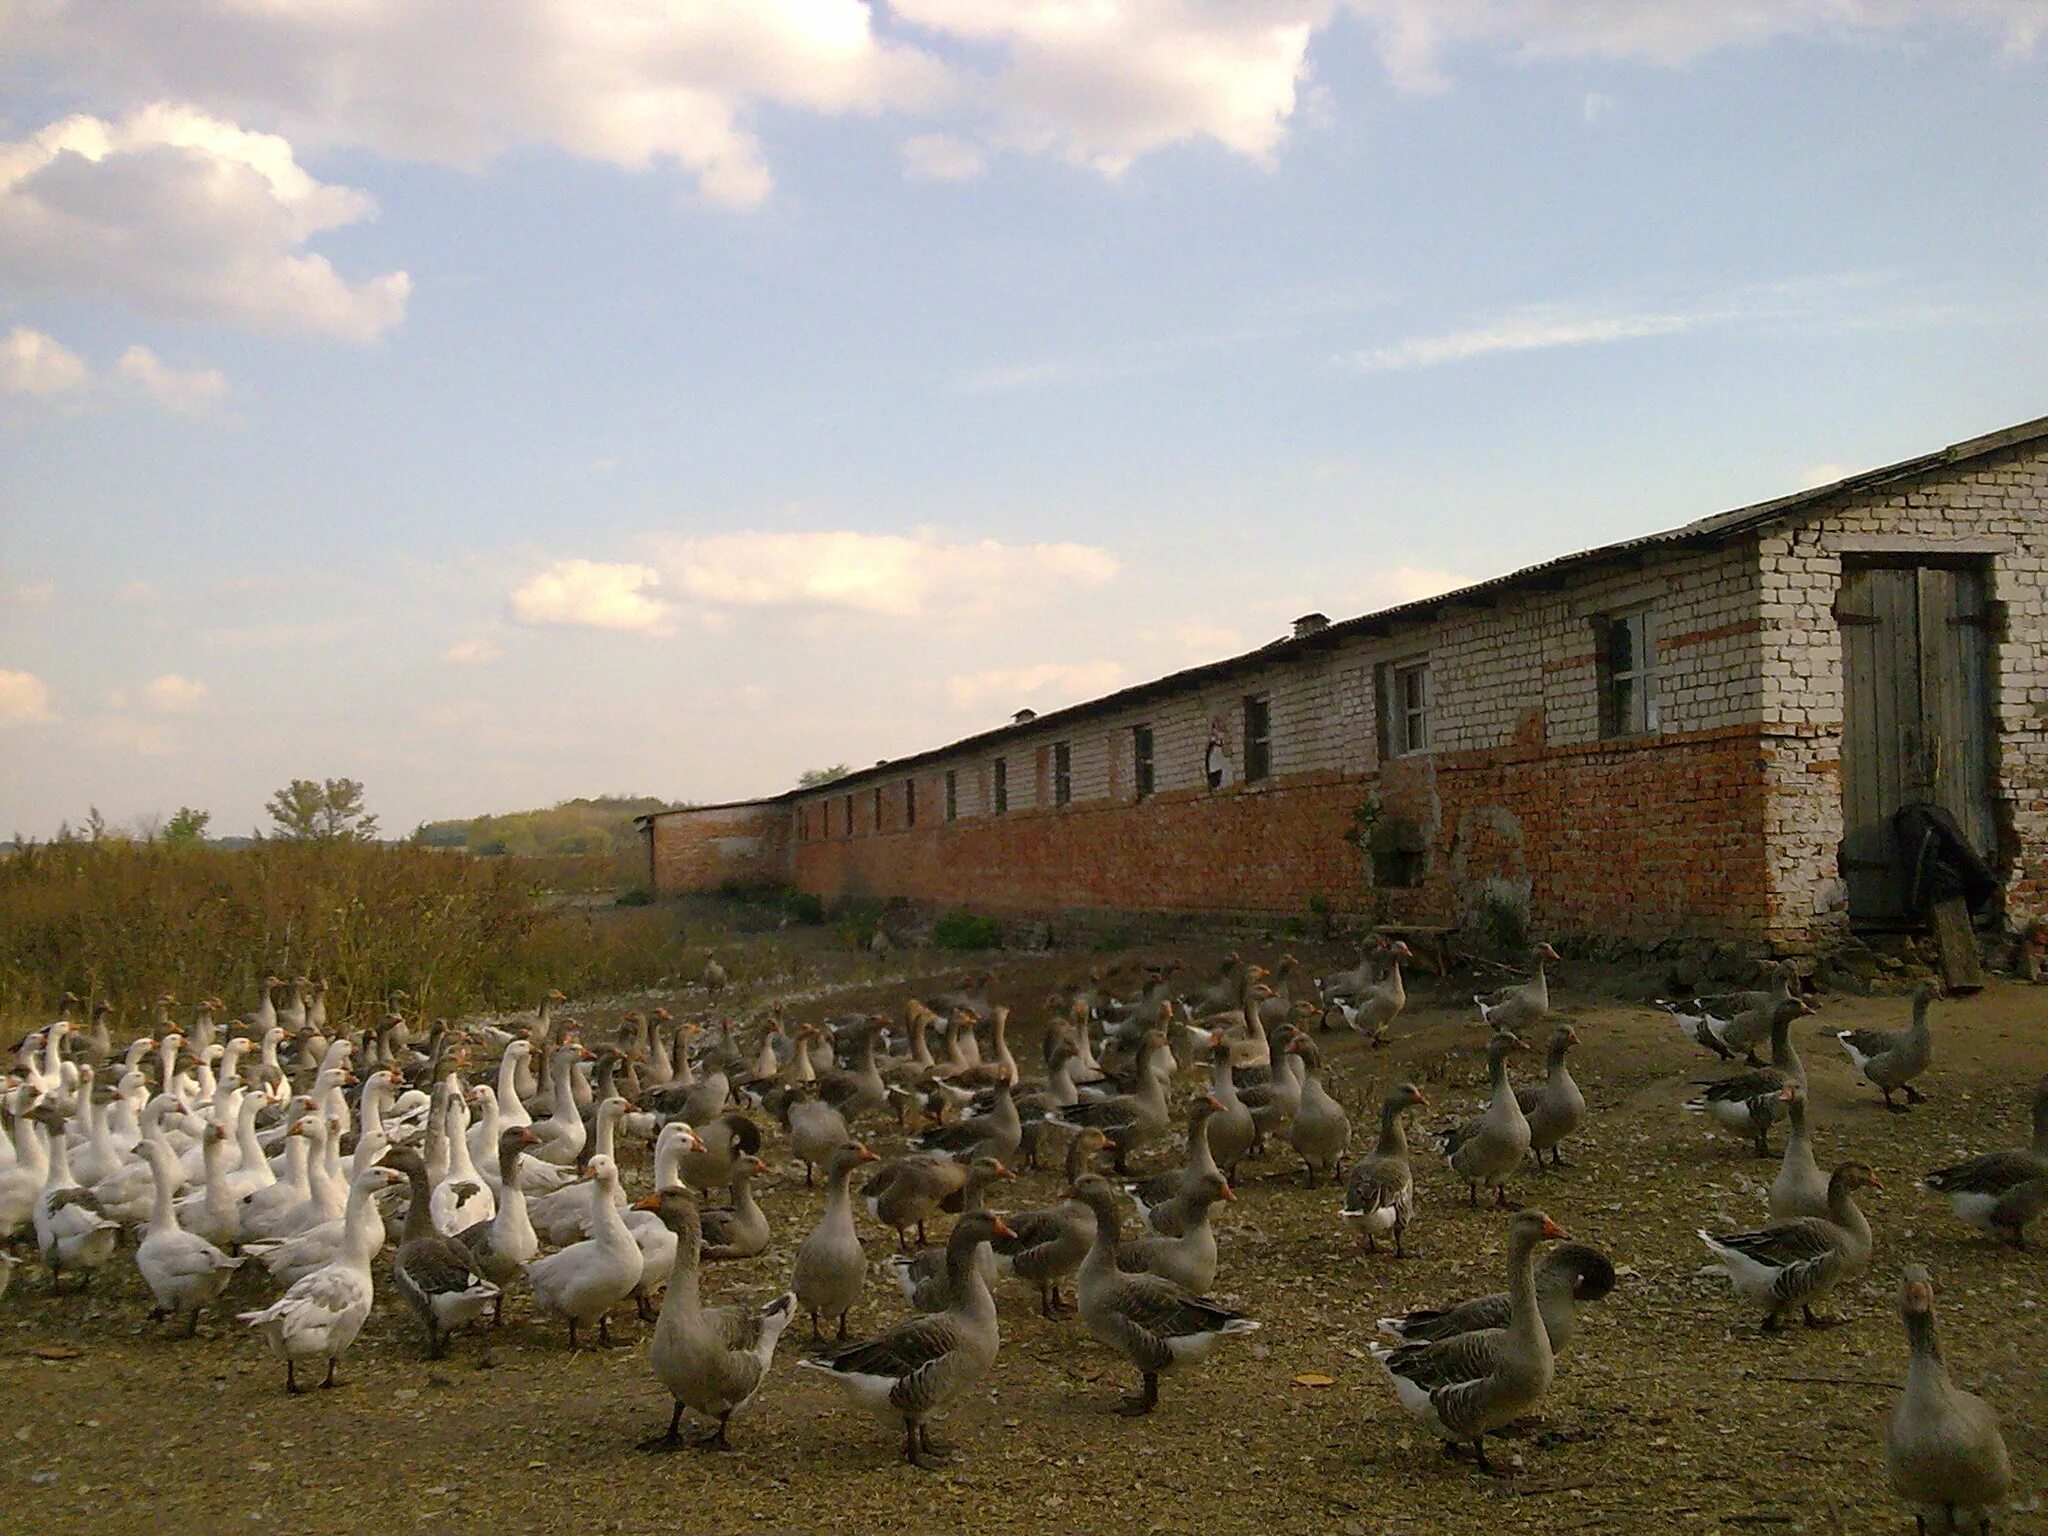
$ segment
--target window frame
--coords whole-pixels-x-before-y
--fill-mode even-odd
[[[1072,754],[1070,741],[1058,741],[1053,745],[1053,800],[1056,808],[1069,805],[1072,801]]]
[[[1000,756],[992,759],[991,787],[992,813],[996,815],[1008,814],[1009,807],[1007,757]]]
[[[903,780],[905,825],[906,829],[914,828],[916,824],[916,780],[914,776]]]
[[[1430,660],[1427,656],[1390,664],[1388,671],[1390,695],[1388,711],[1390,744],[1393,756],[1397,758],[1433,750],[1434,742],[1433,716],[1434,706],[1434,682]],[[1420,683],[1419,702],[1411,704],[1407,686],[1412,679]]]
[[[944,819],[948,824],[959,820],[957,769],[947,769],[944,778]]]
[[[1598,732],[1600,740],[1620,740],[1657,734],[1662,729],[1657,684],[1657,662],[1652,604],[1640,604],[1594,617]],[[1614,639],[1617,628],[1628,633],[1631,665],[1624,669],[1616,669]],[[1625,685],[1629,690],[1629,703],[1624,709],[1617,693]]]
[[[1156,765],[1156,741],[1153,726],[1148,722],[1131,726],[1131,739],[1133,754],[1133,783],[1135,800],[1143,801],[1153,797],[1157,788]]]
[[[1242,702],[1243,756],[1241,780],[1248,784],[1272,778],[1272,713],[1270,692],[1243,696]]]
[[[872,791],[872,803],[873,829],[878,835],[883,829],[883,790],[881,785],[877,784]]]
[[[854,797],[851,791],[843,793],[844,827],[844,836],[850,839],[854,836],[854,811],[853,807]]]

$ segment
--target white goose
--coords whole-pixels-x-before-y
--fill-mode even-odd
[[[217,1298],[244,1259],[228,1256],[201,1236],[181,1228],[173,1198],[179,1179],[177,1163],[161,1139],[151,1138],[145,1150],[155,1183],[154,1212],[135,1253],[136,1264],[157,1303],[155,1316],[184,1316],[189,1337],[196,1334],[201,1309]]]
[[[47,1168],[42,1188],[36,1200],[32,1217],[38,1245],[50,1274],[52,1291],[59,1289],[62,1270],[73,1270],[86,1277],[113,1257],[120,1225],[100,1213],[90,1192],[78,1186],[70,1174],[67,1143],[63,1133],[63,1111],[51,1103],[34,1112],[38,1122],[46,1128]]]
[[[239,1211],[240,1227],[244,1240],[271,1240],[286,1234],[284,1224],[295,1211],[311,1199],[309,1176],[309,1143],[306,1126],[317,1122],[317,1117],[306,1117],[295,1121],[288,1127],[285,1139],[285,1173],[271,1184],[243,1197]]]
[[[222,1247],[236,1243],[240,1236],[238,1198],[230,1189],[227,1169],[229,1134],[223,1126],[213,1125],[208,1128],[202,1144],[205,1173],[203,1188],[185,1198],[178,1213],[181,1223],[190,1231]]]
[[[641,1272],[641,1253],[618,1208],[619,1186],[618,1168],[611,1158],[601,1155],[591,1158],[585,1178],[589,1188],[591,1237],[526,1265],[526,1272],[537,1306],[568,1321],[571,1349],[578,1347],[577,1327],[598,1322],[601,1343],[609,1345],[608,1310],[631,1294]]]
[[[432,1190],[429,1210],[436,1230],[444,1234],[458,1233],[481,1222],[487,1222],[495,1215],[497,1203],[494,1191],[475,1166],[469,1145],[466,1098],[452,1077],[445,1089],[444,1109],[449,1165],[446,1175]]]
[[[273,1355],[287,1363],[287,1390],[301,1392],[294,1371],[299,1360],[327,1360],[322,1387],[332,1387],[336,1363],[354,1342],[375,1298],[372,1263],[384,1240],[383,1223],[372,1200],[376,1192],[403,1184],[406,1176],[394,1168],[372,1167],[355,1177],[344,1219],[344,1235],[333,1260],[300,1277],[280,1300],[266,1308],[237,1315],[260,1333]]]

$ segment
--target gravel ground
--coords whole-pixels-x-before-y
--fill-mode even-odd
[[[641,1456],[632,1443],[665,1424],[668,1398],[646,1372],[643,1328],[623,1312],[614,1349],[576,1353],[516,1295],[494,1337],[460,1339],[445,1362],[425,1363],[409,1318],[388,1292],[343,1368],[341,1390],[286,1398],[278,1369],[240,1327],[210,1321],[191,1342],[146,1323],[143,1287],[125,1253],[84,1298],[48,1298],[40,1269],[24,1265],[0,1310],[0,1529],[44,1532],[509,1530],[570,1527],[585,1531],[1023,1530],[1457,1532],[1910,1530],[1884,1490],[1879,1435],[1905,1360],[1892,1298],[1900,1265],[1915,1258],[1933,1269],[1952,1371],[1999,1408],[2019,1473],[2019,1501],[2004,1529],[2038,1532],[2048,1440],[2044,1255],[1992,1247],[1914,1184],[1921,1171],[1955,1156],[2026,1141],[2026,1085],[2048,1067],[2042,995],[2010,984],[1939,1006],[1931,1102],[1908,1116],[1887,1116],[1822,1030],[1905,1020],[1904,998],[1836,999],[1794,1029],[1809,1066],[1820,1159],[1867,1159],[1888,1186],[1865,1204],[1877,1236],[1872,1272],[1837,1298],[1848,1326],[1766,1338],[1723,1282],[1704,1276],[1695,1226],[1760,1225],[1771,1165],[1677,1107],[1710,1064],[1654,1012],[1594,998],[1600,976],[1575,965],[1552,987],[1585,1042],[1573,1061],[1594,1112],[1564,1171],[1522,1177],[1515,1192],[1623,1265],[1621,1286],[1587,1320],[1539,1420],[1498,1447],[1516,1475],[1496,1482],[1447,1457],[1401,1413],[1366,1352],[1378,1314],[1500,1288],[1504,1219],[1474,1210],[1434,1155],[1418,1155],[1421,1207],[1408,1260],[1365,1256],[1337,1219],[1338,1191],[1308,1188],[1276,1161],[1250,1166],[1220,1222],[1225,1260],[1216,1293],[1264,1322],[1191,1376],[1166,1379],[1161,1410],[1136,1424],[1111,1413],[1131,1371],[1072,1322],[1041,1321],[1022,1288],[1002,1294],[1003,1352],[991,1377],[939,1430],[963,1455],[943,1474],[905,1469],[892,1433],[789,1365],[802,1334],[734,1429],[736,1452]],[[1385,1085],[1408,1076],[1426,1084],[1442,1123],[1483,1096],[1482,1037],[1458,986],[1418,978],[1395,1044],[1379,1053],[1331,1036],[1328,1081],[1352,1112],[1362,1149]],[[764,938],[749,957],[758,995],[801,995],[800,1017],[901,998],[860,960],[803,955]],[[710,1270],[706,1294],[772,1295],[820,1204],[799,1175],[764,1193],[777,1238],[768,1256]],[[999,996],[1026,1011],[1083,961],[1040,956],[1004,964]],[[855,1327],[872,1331],[905,1312],[880,1267],[889,1237],[867,1227],[872,1276]],[[1048,1203],[1058,1187],[1051,1173],[1022,1178],[1007,1206]],[[268,1293],[245,1275],[228,1300],[258,1306]]]

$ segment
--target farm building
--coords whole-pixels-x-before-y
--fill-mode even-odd
[[[1444,595],[1333,623],[1313,614],[1270,645],[867,769],[822,787],[644,818],[652,877],[662,892],[779,881],[822,896],[903,897],[1000,913],[1301,914],[1311,899],[1387,922],[1455,925],[1489,901],[1521,904],[1539,930],[1651,941],[1679,933],[1804,951],[1856,926],[1897,923],[1908,899],[1890,817],[1907,802],[1938,803],[2003,882],[2008,913],[2035,915],[2048,869],[2048,417],[1797,494],[1550,561]]]

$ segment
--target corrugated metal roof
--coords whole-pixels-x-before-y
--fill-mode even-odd
[[[1335,639],[1420,619],[1437,610],[1544,581],[1572,571],[1642,552],[1705,547],[1749,534],[1842,497],[1868,492],[2048,436],[2047,415],[1905,460],[1782,497],[1710,515],[1678,527],[1556,557],[1455,590],[1336,622],[1304,636],[1284,636],[1257,649],[1180,671],[1015,723],[1011,722],[937,747],[857,771],[831,783],[763,798],[690,809],[726,809],[788,802],[806,794],[836,792],[894,777],[941,759],[994,747],[1001,742],[1133,706],[1149,698],[1174,693],[1291,655],[1329,648]]]

